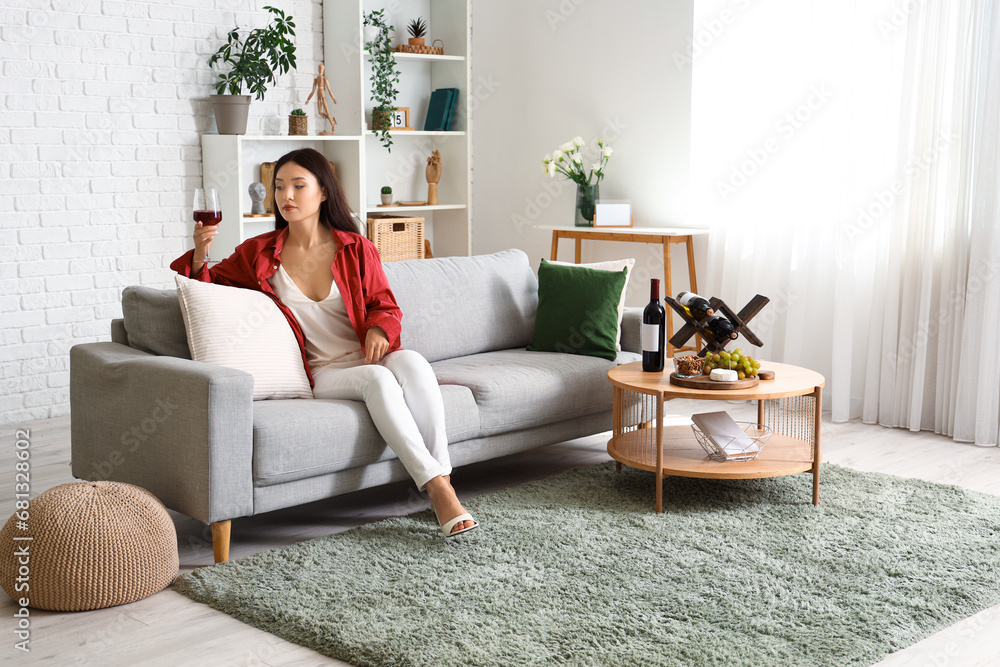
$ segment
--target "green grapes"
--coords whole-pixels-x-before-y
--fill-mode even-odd
[[[739,347],[731,351],[724,350],[706,355],[703,370],[704,375],[710,375],[711,371],[717,368],[736,370],[739,379],[743,379],[756,377],[761,366],[760,362],[751,356],[744,354]]]

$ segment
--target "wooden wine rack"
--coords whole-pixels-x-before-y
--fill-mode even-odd
[[[721,344],[712,337],[704,335],[704,328],[710,316],[697,319],[691,317],[683,306],[670,296],[666,296],[663,300],[686,322],[668,342],[676,348],[683,347],[693,335],[700,333],[706,345],[697,353],[702,357],[708,352],[716,353],[722,351],[730,341],[726,340]],[[732,311],[726,303],[716,297],[711,297],[709,301],[712,308],[715,312],[720,312],[728,318],[734,326],[735,330],[754,346],[760,347],[764,344],[747,325],[750,320],[758,314],[769,301],[769,298],[758,294],[745,305],[738,314]]]

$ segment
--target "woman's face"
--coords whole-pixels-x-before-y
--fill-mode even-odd
[[[280,211],[282,216],[290,225],[312,219],[318,223],[321,203],[327,199],[326,191],[321,188],[315,176],[308,170],[293,162],[287,162],[278,170],[275,180],[275,202]]]

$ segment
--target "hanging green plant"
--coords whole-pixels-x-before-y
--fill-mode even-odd
[[[372,111],[372,129],[379,138],[383,146],[391,152],[392,141],[390,132],[392,111],[396,108],[395,101],[398,94],[396,86],[399,82],[399,74],[391,44],[391,33],[395,28],[385,22],[382,9],[372,11],[364,15],[364,25],[372,28],[377,31],[372,40],[364,42],[368,55],[368,62],[372,65],[371,86],[371,95],[374,105]]]

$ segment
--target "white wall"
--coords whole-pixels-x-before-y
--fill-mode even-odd
[[[601,197],[632,200],[636,226],[704,227],[688,217],[691,69],[674,58],[687,54],[693,30],[693,0],[545,0],[512,0],[505,2],[475,2],[473,9],[472,69],[473,167],[473,253],[480,254],[514,246],[527,251],[536,269],[541,257],[550,257],[551,233],[532,229],[535,224],[572,225],[576,186],[560,176],[551,179],[542,173],[541,157],[580,134],[589,144],[599,135],[615,148],[601,186]],[[583,242],[583,261],[636,257],[638,262],[629,286],[629,306],[648,303],[649,277],[663,277],[662,246],[598,242]],[[687,288],[683,246],[674,246],[674,293]],[[573,260],[573,241],[561,241],[560,260]],[[703,236],[696,246],[701,260]]]
[[[73,344],[109,339],[109,320],[121,316],[120,291],[127,285],[171,286],[169,262],[191,244],[186,198],[201,179],[200,134],[216,131],[208,101],[214,75],[206,63],[231,25],[258,26],[266,22],[263,0],[2,0],[0,20],[0,424],[68,414],[68,351]],[[693,1],[513,0],[509,2],[476,2],[473,9],[473,253],[484,253],[514,246],[528,251],[534,265],[549,254],[550,234],[530,229],[533,223],[567,224],[572,220],[574,187],[541,175],[540,157],[574,136],[606,138],[616,149],[602,187],[603,197],[632,199],[639,226],[699,226],[687,218],[690,68],[676,66],[673,56],[689,48]],[[277,4],[296,18],[299,68],[252,106],[249,132],[279,132],[289,109],[303,104],[322,55],[322,0],[285,0]],[[657,246],[600,243],[584,245],[584,261],[632,256],[639,260],[630,288],[630,305],[646,303],[648,277],[662,275],[662,256]],[[564,242],[561,259],[572,259],[571,244]],[[674,292],[685,288],[679,268]]]
[[[110,319],[121,316],[120,297],[123,286],[138,284],[168,288],[173,281],[167,264],[190,245],[189,194],[201,179],[200,134],[216,131],[208,99],[214,75],[206,63],[232,26],[255,27],[266,23],[263,0],[3,0],[0,4],[0,350],[0,423],[13,423],[68,414],[68,350],[73,344],[108,339]],[[304,104],[322,56],[322,0],[283,0],[274,4],[296,18],[298,73],[282,76],[263,102],[253,102],[248,132],[279,131],[290,108]]]

